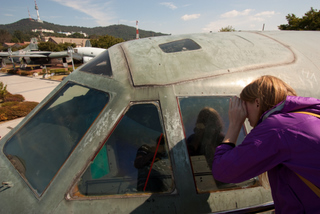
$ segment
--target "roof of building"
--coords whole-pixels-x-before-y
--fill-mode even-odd
[[[62,43],[67,43],[65,42],[71,43],[75,43],[77,47],[85,47],[85,43],[87,39],[85,38],[67,38],[55,37],[51,37],[50,36],[49,41],[53,42],[57,44]]]

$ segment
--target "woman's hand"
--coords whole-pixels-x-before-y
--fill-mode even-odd
[[[247,116],[246,106],[244,101],[237,97],[234,97],[230,99],[229,104],[229,112],[228,110],[229,118],[229,125],[228,130],[223,141],[225,143],[232,143],[236,144],[237,139],[243,123]]]
[[[246,105],[245,107],[245,102],[243,101],[239,98],[235,96],[236,97],[231,98],[229,102],[229,110],[228,112],[229,116],[229,120],[230,124],[243,126],[242,125],[247,117]]]

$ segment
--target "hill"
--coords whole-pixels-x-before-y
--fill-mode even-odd
[[[91,28],[75,26],[67,26],[59,25],[51,23],[45,21],[42,23],[37,22],[33,20],[26,19],[22,19],[18,21],[10,24],[0,25],[0,29],[6,30],[12,34],[14,31],[18,30],[26,32],[31,32],[32,29],[37,29],[41,28],[44,29],[53,30],[56,32],[62,31],[63,32],[79,32],[81,31],[89,35],[97,35],[101,36],[106,34],[109,35],[126,40],[131,40],[136,38],[136,28],[124,25],[113,25],[105,27],[95,27]],[[167,35],[162,33],[150,31],[143,30],[139,29],[139,34],[140,38]]]

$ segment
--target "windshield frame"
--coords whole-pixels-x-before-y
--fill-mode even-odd
[[[46,102],[35,112],[33,114],[5,143],[2,149],[2,151],[6,156],[22,178],[34,193],[39,200],[49,187],[52,182],[58,174],[69,158],[93,125],[97,120],[103,111],[110,102],[111,98],[110,93],[106,92],[71,81],[68,81]],[[23,141],[26,149],[30,149],[33,143],[32,139],[36,139],[35,135],[33,134],[35,130],[42,134],[41,130],[37,130],[34,125],[38,125],[38,127],[43,127],[46,123],[61,127],[63,128],[56,131],[59,133],[53,133],[53,135],[61,133],[60,139],[65,139],[64,132],[59,132],[59,131],[68,129],[62,125],[65,125],[56,123],[57,120],[51,121],[49,117],[49,123],[45,122],[44,116],[48,115],[48,111],[55,111],[51,109],[73,100],[69,100],[56,104],[59,99],[73,86],[78,86],[89,90],[85,93],[92,92],[92,91],[105,96],[106,102],[101,104],[98,112],[93,113],[94,115],[80,132],[77,138],[73,142],[69,148],[69,150],[63,150],[68,155],[61,155],[60,159],[64,160],[61,164],[57,164],[58,168],[55,172],[50,181],[46,182],[47,179],[41,180],[41,175],[39,179],[45,184],[45,188],[40,188],[36,183],[34,176],[34,173],[27,175],[20,171],[16,164],[18,159],[25,168],[25,173],[27,168],[32,170],[30,166],[36,162],[32,160],[38,157],[36,153],[29,155],[28,153],[34,149],[23,153],[21,146],[16,146],[20,136],[21,137],[27,136],[26,140],[20,140]],[[32,148],[39,148],[34,146],[43,144],[43,148],[49,144],[47,140],[46,144],[35,142]],[[21,156],[25,157],[31,156],[25,160],[21,159]],[[70,132],[73,129],[78,127],[69,127]],[[45,149],[38,154],[45,154]],[[12,156],[17,156],[13,161]],[[86,110],[90,107],[85,106]],[[59,149],[61,147],[57,146],[55,147]],[[75,95],[72,99],[77,97]],[[38,168],[34,167],[33,170]],[[57,112],[61,114],[61,111]],[[28,133],[30,136],[28,139]],[[21,155],[17,155],[19,152]],[[26,165],[26,161],[27,163],[29,166]]]

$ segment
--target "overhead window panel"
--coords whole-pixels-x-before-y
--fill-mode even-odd
[[[179,52],[196,50],[202,48],[196,42],[190,39],[182,39],[184,40],[179,40],[172,42],[161,44],[159,46],[163,52],[164,51],[166,53],[172,53]]]

